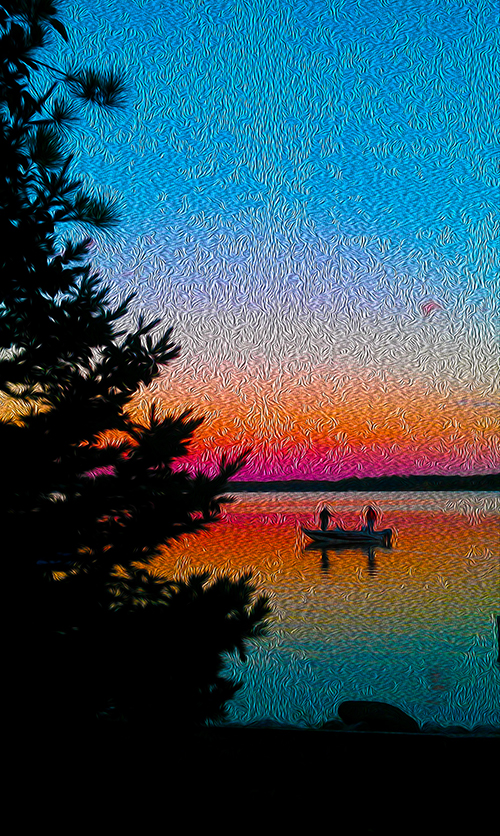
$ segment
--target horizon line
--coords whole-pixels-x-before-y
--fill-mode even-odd
[[[500,477],[500,470],[495,472],[466,474],[440,474],[436,473],[420,474],[387,474],[376,476],[352,476],[336,478],[318,478],[298,477],[288,478],[284,477],[272,478],[266,478],[256,477],[239,479],[235,478],[230,479],[232,484],[236,483],[241,484],[252,482],[272,483],[273,482],[309,482],[314,483],[323,482],[334,483],[350,481],[360,481],[369,480],[373,481],[385,479],[447,479],[471,479]]]

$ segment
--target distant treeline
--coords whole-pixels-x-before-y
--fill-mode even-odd
[[[500,491],[500,474],[488,474],[486,475],[462,476],[426,475],[388,476],[373,478],[351,478],[335,481],[293,480],[267,481],[230,481],[229,491],[236,492],[249,491],[253,492],[270,491],[292,492],[297,491],[333,492],[354,491],[372,492],[380,491]]]

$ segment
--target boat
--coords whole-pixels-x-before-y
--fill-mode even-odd
[[[357,544],[379,544],[387,547],[391,545],[392,537],[392,529],[389,528],[377,531],[357,530],[349,530],[340,528],[323,530],[319,529],[311,530],[313,529],[302,528],[303,533],[310,539],[321,544]]]

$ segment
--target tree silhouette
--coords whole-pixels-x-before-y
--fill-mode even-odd
[[[188,532],[199,531],[219,519],[227,482],[245,462],[248,450],[231,459],[222,457],[218,474],[213,478],[181,468],[176,460],[187,453],[189,440],[201,422],[187,411],[179,417],[161,415],[154,402],[144,423],[133,421],[128,408],[139,387],[147,387],[167,362],[179,354],[169,329],[153,337],[161,321],[140,322],[134,333],[119,329],[133,296],[112,311],[108,292],[85,259],[92,239],[74,237],[75,224],[107,230],[117,222],[116,207],[82,187],[66,144],[69,130],[79,117],[78,100],[109,110],[120,107],[127,92],[124,80],[116,70],[65,72],[40,61],[38,52],[53,34],[68,39],[51,0],[1,2],[0,230],[2,234],[0,304],[0,440],[3,459],[0,514],[10,568],[14,564],[16,591],[16,633],[29,682],[27,709],[55,719],[94,717],[112,705],[127,717],[138,717],[152,705],[194,723],[219,716],[238,686],[221,675],[225,652],[244,653],[245,641],[262,633],[269,610],[265,597],[255,599],[250,577],[210,579],[209,575],[194,575],[185,583],[156,577],[147,567],[161,547]],[[41,97],[32,93],[31,76],[41,69],[55,78]],[[65,223],[71,232],[64,241],[60,235]]]

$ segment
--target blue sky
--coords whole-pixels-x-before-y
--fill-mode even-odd
[[[450,411],[472,419],[495,408],[498,373],[499,169],[498,10],[494,2],[369,2],[193,2],[82,2],[62,5],[60,16],[70,32],[70,44],[57,43],[61,63],[77,54],[79,62],[123,67],[131,90],[126,110],[116,115],[89,119],[78,135],[76,169],[122,205],[122,223],[109,239],[97,239],[93,260],[118,297],[135,289],[137,308],[164,315],[184,349],[179,370],[208,368],[216,378],[222,363],[234,364],[234,380],[214,384],[214,400],[229,392],[239,374],[260,371],[272,381],[286,369],[314,375],[319,368],[361,379],[376,375],[404,381],[410,402],[412,385],[446,396]]]

